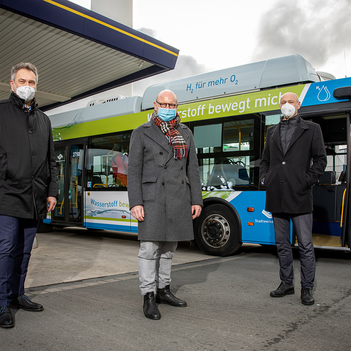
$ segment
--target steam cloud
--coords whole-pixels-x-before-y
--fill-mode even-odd
[[[344,51],[350,48],[351,19],[350,14],[351,0],[340,0],[336,1],[324,0],[298,0],[293,2],[289,2],[285,0],[280,0],[275,3],[275,6],[262,15],[261,21],[258,32],[258,41],[255,53],[253,55],[253,61],[257,61],[279,56],[283,56],[291,54],[299,54],[303,56],[317,68],[324,65],[335,55],[343,55]]]
[[[133,83],[133,95],[142,96],[146,88],[151,85],[171,81],[187,77],[194,75],[200,74],[208,71],[205,66],[199,63],[191,56],[187,55],[183,55],[180,53],[174,70],[161,74],[148,78]],[[157,39],[157,32],[149,28],[140,28],[139,31],[151,36]]]

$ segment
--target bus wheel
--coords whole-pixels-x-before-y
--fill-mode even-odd
[[[241,245],[240,238],[240,228],[238,218],[229,208],[224,205],[218,204],[213,204],[204,208],[199,217],[195,222],[194,235],[195,233],[195,240],[199,248],[206,254],[220,256],[227,256],[233,253],[239,249]]]

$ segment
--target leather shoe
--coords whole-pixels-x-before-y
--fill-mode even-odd
[[[165,288],[157,290],[156,301],[158,303],[164,303],[177,307],[186,307],[187,305],[187,303],[185,301],[181,300],[174,296],[170,290],[170,286],[169,285],[165,287]]]
[[[307,305],[313,305],[315,301],[312,295],[312,289],[306,288],[302,288],[301,291],[301,300],[302,304]]]
[[[281,282],[281,283],[277,289],[273,291],[270,292],[270,296],[273,297],[284,297],[285,295],[294,294],[294,286],[283,282]]]
[[[38,312],[42,311],[44,310],[43,306],[37,303],[33,302],[25,295],[21,295],[16,298],[13,298],[10,305],[12,309],[13,308],[20,308],[27,311]]]
[[[5,328],[10,328],[14,327],[15,324],[14,323],[13,317],[9,306],[0,306],[0,327]]]
[[[155,300],[155,296],[154,292],[149,292],[144,295],[144,302],[143,309],[145,317],[150,318],[148,319],[159,320],[161,317],[161,315],[156,304]]]

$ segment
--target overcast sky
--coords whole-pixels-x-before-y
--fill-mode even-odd
[[[142,95],[146,87],[152,84],[197,74],[291,54],[300,54],[313,65],[316,70],[331,73],[337,78],[351,76],[351,0],[297,0],[293,1],[279,0],[182,0],[175,1],[154,0],[133,0],[133,27],[179,49],[180,54],[175,70],[135,83],[133,90],[134,95]],[[90,8],[90,0],[71,0],[77,4]]]

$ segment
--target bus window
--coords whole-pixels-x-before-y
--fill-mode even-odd
[[[205,154],[206,153],[215,153],[220,151],[229,152],[247,150],[253,150],[254,146],[254,122],[253,118],[248,120],[235,120],[228,122],[194,127],[194,140],[199,153]]]
[[[87,180],[88,187],[92,190],[126,190],[127,185],[128,163],[128,156],[130,133],[126,133],[107,137],[97,137],[90,140],[87,157]]]
[[[276,114],[272,115],[268,115],[266,116],[266,120],[265,124],[267,127],[273,125],[278,124],[280,121],[281,116],[283,115],[280,114]]]
[[[252,150],[254,146],[253,140],[254,130],[254,124],[253,120],[245,120],[241,121],[236,120],[232,121],[223,123],[223,151],[226,152],[248,150]]]
[[[194,138],[196,147],[199,153],[212,153],[216,152],[216,148],[222,148],[222,123],[215,124],[200,126],[196,126],[194,129]]]
[[[201,181],[203,190],[233,189],[248,190],[252,190],[252,185],[257,182],[259,151],[258,153],[259,143],[255,142],[255,130],[259,124],[255,122],[255,117],[248,119],[234,119],[220,123],[207,125],[194,126],[194,136],[199,163]]]
[[[230,189],[234,189],[237,187],[246,187],[252,185],[248,173],[248,169],[246,165],[250,164],[250,156],[243,156],[241,157],[229,157],[207,158],[200,159],[200,177],[203,190]]]
[[[335,172],[336,183],[338,184],[343,182],[344,180],[342,176],[342,171],[344,175],[345,173],[347,161],[347,145],[337,145],[333,146],[329,145],[326,145],[327,155],[327,165],[325,171],[325,172],[329,172],[331,171]]]

